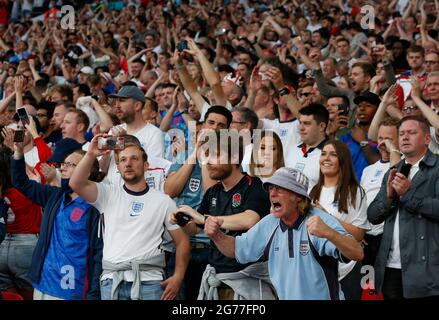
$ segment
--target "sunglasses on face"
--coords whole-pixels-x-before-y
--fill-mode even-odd
[[[409,111],[414,111],[418,109],[418,107],[416,106],[404,106],[403,108],[402,106],[402,111],[406,112]]]

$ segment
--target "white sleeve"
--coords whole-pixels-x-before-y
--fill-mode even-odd
[[[159,158],[163,158],[164,150],[164,142],[163,135],[161,131],[157,129],[158,130],[151,131],[151,134],[148,140],[149,141],[145,141],[145,150],[148,156],[154,156]]]
[[[351,216],[345,222],[349,223],[357,227],[365,230],[369,230],[371,229],[371,225],[367,219],[367,201],[365,193],[362,198],[361,194],[360,189],[357,190],[356,203],[356,207],[357,208],[353,209],[350,204],[349,209],[348,215]]]
[[[167,230],[171,231],[179,229],[179,226],[175,224],[175,225],[170,223],[171,214],[172,214],[177,208],[175,201],[170,198],[169,199],[169,203],[166,210],[165,227]]]
[[[90,204],[96,208],[100,213],[102,213],[106,211],[106,206],[107,206],[109,202],[109,198],[112,194],[114,190],[112,190],[111,185],[111,183],[107,180],[106,182],[105,180],[99,183],[96,183],[97,189],[97,198],[95,202]]]

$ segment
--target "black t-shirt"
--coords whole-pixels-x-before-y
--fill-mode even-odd
[[[230,190],[226,192],[220,182],[207,190],[203,198],[200,206],[198,210],[201,214],[216,216],[227,216],[243,212],[246,210],[252,210],[259,214],[261,218],[270,213],[270,205],[268,193],[263,189],[262,182],[258,177],[252,177],[246,175]],[[217,273],[236,272],[243,269],[248,265],[239,264],[235,259],[224,256],[216,247],[212,241],[212,245],[209,251],[209,255],[208,262],[215,268]],[[247,230],[238,231],[222,230],[228,235],[235,237],[247,231]]]

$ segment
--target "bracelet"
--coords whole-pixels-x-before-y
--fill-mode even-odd
[[[400,150],[398,150],[394,148],[389,151],[391,152],[398,152],[396,153],[401,154]]]

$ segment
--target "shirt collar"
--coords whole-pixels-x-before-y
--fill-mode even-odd
[[[285,230],[289,230],[293,229],[298,230],[301,224],[305,218],[305,216],[301,215],[299,215],[299,216],[293,225],[290,227],[287,225],[281,220],[279,220],[279,224],[282,231],[283,232],[287,231]]]

